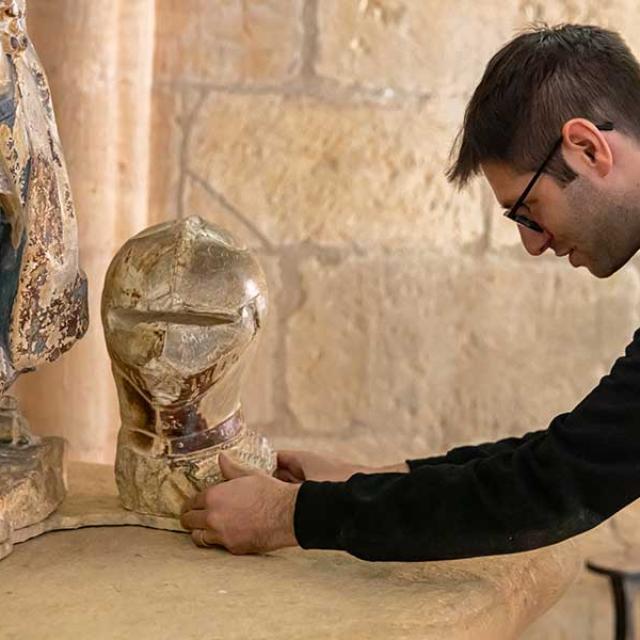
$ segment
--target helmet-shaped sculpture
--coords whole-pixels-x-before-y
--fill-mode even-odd
[[[178,515],[186,498],[221,478],[217,462],[219,451],[228,449],[243,462],[272,472],[274,456],[265,439],[246,429],[242,413],[240,395],[243,376],[255,350],[267,307],[266,281],[257,260],[224,231],[195,217],[151,227],[129,240],[114,257],[107,273],[102,301],[102,316],[105,335],[119,396],[121,422],[115,473],[124,506],[140,512]]]

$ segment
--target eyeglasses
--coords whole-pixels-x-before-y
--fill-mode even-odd
[[[523,203],[530,192],[550,161],[562,144],[563,139],[562,135],[556,142],[551,150],[522,193],[513,206],[504,215],[508,218],[525,227],[539,233],[543,233],[542,227],[528,217],[518,213],[519,208],[526,207]],[[599,131],[610,131],[614,129],[613,122],[606,122],[596,126]]]

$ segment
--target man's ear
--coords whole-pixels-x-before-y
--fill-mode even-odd
[[[609,173],[613,165],[613,153],[605,135],[589,120],[582,118],[573,118],[565,123],[562,129],[562,153],[565,161],[574,172],[580,175],[591,174],[603,179]]]

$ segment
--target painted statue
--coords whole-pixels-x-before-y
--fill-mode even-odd
[[[0,1],[0,42],[3,54],[0,58],[0,520],[13,530],[39,521],[52,512],[64,496],[63,441],[58,438],[35,438],[14,399],[6,393],[17,376],[56,359],[82,337],[88,326],[86,278],[78,266],[78,245],[75,213],[47,81],[38,57],[26,33],[24,0]]]

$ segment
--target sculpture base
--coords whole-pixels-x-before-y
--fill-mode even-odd
[[[16,533],[20,530],[40,522],[49,516],[62,502],[66,494],[65,441],[61,438],[50,437],[42,439],[39,443],[23,448],[0,446],[0,558],[9,553]]]
[[[88,527],[115,526],[139,526],[162,530],[181,532],[185,531],[177,519],[136,513],[123,508],[116,493],[112,468],[106,465],[98,465],[87,463],[75,462],[70,464],[70,482],[71,490],[61,505],[52,515],[37,523],[12,531],[7,528],[3,544],[2,525],[0,520],[0,559],[8,555],[14,546],[53,531],[71,530]]]
[[[207,486],[219,483],[223,480],[218,464],[219,453],[224,451],[244,465],[259,469],[270,474],[276,469],[275,455],[267,440],[255,432],[244,429],[240,437],[228,444],[186,456],[153,456],[142,451],[135,443],[135,434],[122,429],[119,436],[115,469],[118,488],[123,506],[136,512],[164,516],[179,516],[185,502]]]

